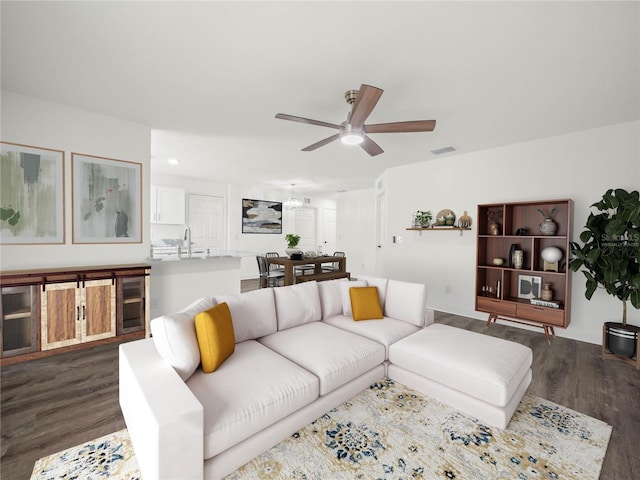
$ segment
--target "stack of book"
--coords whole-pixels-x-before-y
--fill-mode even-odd
[[[539,298],[532,298],[531,297],[530,302],[532,305],[548,307],[549,308],[556,308],[556,309],[561,307],[562,303],[561,301],[553,300],[543,300]]]

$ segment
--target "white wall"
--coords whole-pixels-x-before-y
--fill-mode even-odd
[[[347,263],[346,268],[355,278],[358,274],[367,275],[376,275],[376,213],[375,209],[376,193],[374,189],[356,191],[339,193],[337,203],[337,245],[336,249],[345,252]]]
[[[381,251],[382,273],[387,277],[426,283],[428,290],[428,306],[434,309],[486,320],[486,315],[474,310],[476,210],[478,204],[496,202],[562,198],[571,198],[575,201],[573,239],[577,240],[588,215],[590,205],[596,201],[610,188],[640,189],[640,122],[633,122],[461,155],[445,157],[388,170],[383,176],[387,197],[385,244],[390,246]],[[556,334],[600,344],[602,323],[606,321],[619,321],[622,309],[620,301],[598,291],[590,302],[584,298],[584,276],[576,272],[573,277],[571,323],[568,330],[556,329]],[[426,232],[406,231],[413,211],[430,209],[434,214],[445,208],[451,208],[459,217],[466,209],[474,221],[471,232],[444,231]],[[370,243],[370,232],[362,232],[352,229],[349,244]],[[627,316],[631,323],[640,325],[640,311],[630,308]],[[403,235],[404,243],[392,244],[390,240],[393,235]],[[352,214],[343,210],[340,218],[348,218]],[[340,202],[341,208],[348,208],[348,202]]]
[[[1,106],[1,131],[0,138],[4,141],[65,151],[65,245],[2,245],[1,258],[1,270],[94,265],[119,264],[144,262],[149,253],[149,196],[148,192],[150,157],[150,129],[143,125],[33,98],[2,91]],[[72,152],[142,163],[142,244],[114,244],[84,245],[72,244],[71,159]]]

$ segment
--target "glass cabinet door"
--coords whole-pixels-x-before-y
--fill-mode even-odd
[[[145,310],[145,305],[146,301],[145,294],[145,276],[138,277],[123,277],[117,279],[117,304],[118,312],[117,335],[141,331],[145,329],[145,323],[146,319]]]
[[[1,289],[0,315],[0,349],[2,358],[38,351],[38,323],[39,304],[38,285],[6,287]]]

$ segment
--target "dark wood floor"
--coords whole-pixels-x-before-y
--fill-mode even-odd
[[[98,347],[4,367],[1,373],[1,441],[0,478],[10,480],[28,479],[37,458],[93,439],[125,427],[118,403],[118,363],[117,344]],[[614,427],[600,479],[632,480],[639,478],[640,462],[640,371],[620,362],[600,360],[600,346],[557,337],[547,346],[543,334],[499,324],[484,330],[484,323],[473,319],[438,313],[435,321],[523,343],[534,351],[533,378],[528,393],[542,397],[604,421]],[[255,282],[243,282],[243,291],[255,289]]]

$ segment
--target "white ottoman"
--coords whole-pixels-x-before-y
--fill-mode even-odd
[[[532,350],[526,346],[513,342],[441,324],[433,324],[391,345],[389,349],[389,377],[405,385],[477,418],[490,425],[504,430],[531,381]]]

